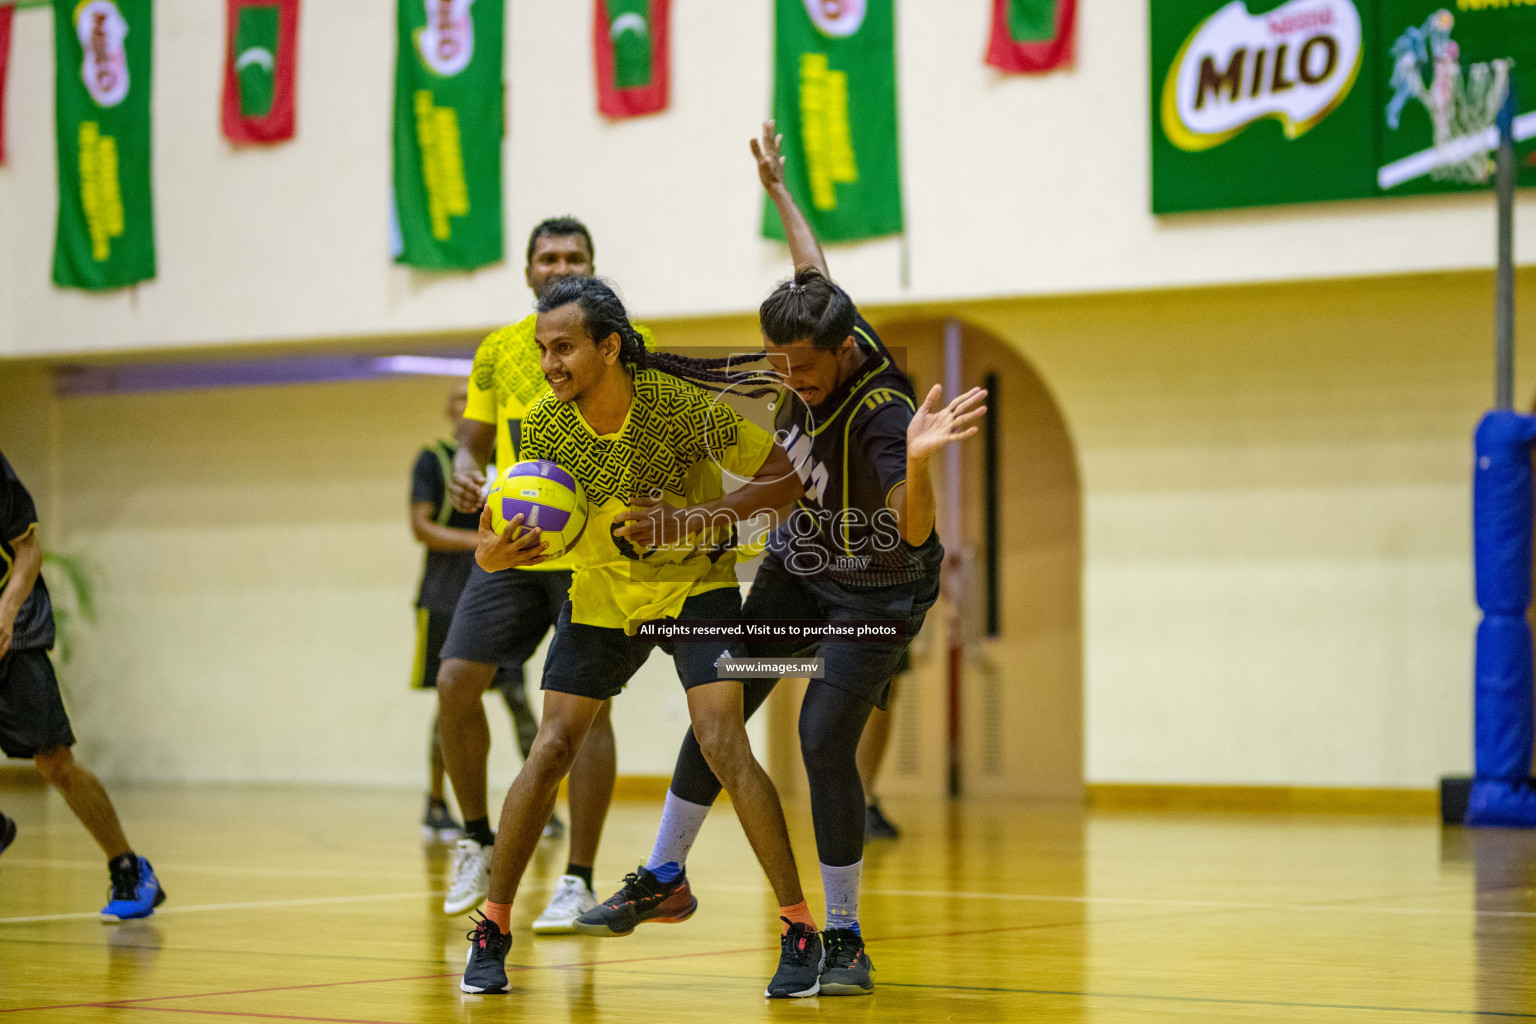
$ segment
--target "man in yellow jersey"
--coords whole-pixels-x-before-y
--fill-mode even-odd
[[[491,574],[472,568],[442,647],[438,685],[440,728],[444,759],[464,820],[464,838],[458,843],[443,908],[445,914],[465,913],[485,899],[493,835],[488,821],[486,767],[490,743],[489,727],[481,700],[500,666],[520,665],[532,655],[557,618],[570,582],[569,561],[561,558],[518,572]],[[460,421],[450,491],[456,510],[477,514],[482,509],[488,463],[507,468],[519,460],[522,417],[547,389],[533,337],[535,316],[492,332],[478,347],[470,377],[464,418]],[[616,768],[613,733],[605,705],[572,772],[569,789],[572,823],[568,865],[535,929],[541,933],[569,932],[576,917],[595,904],[591,872],[611,796]],[[595,252],[589,231],[581,222],[569,217],[544,220],[529,235],[525,281],[538,299],[557,281],[592,274]]]
[[[647,620],[713,620],[699,625],[731,626],[740,616],[741,598],[735,574],[736,523],[792,503],[804,488],[774,437],[698,386],[729,387],[715,367],[722,363],[647,352],[615,293],[602,281],[586,278],[557,282],[541,297],[535,337],[551,392],[531,408],[523,425],[523,457],[550,460],[581,481],[588,503],[588,524],[577,546],[570,598],[563,608],[543,674],[544,712],[533,749],[504,802],[492,866],[490,894],[472,937],[460,990],[473,993],[506,992],[511,901],[538,841],[538,832],[594,721],[659,644],[640,633]],[[721,679],[716,661],[742,646],[737,639],[659,645],[671,655],[686,693],[693,731],[714,774],[720,778],[774,890],[783,922],[780,964],[766,994],[787,997],[815,995],[822,958],[819,933],[806,907],[777,794],[751,750],[745,729],[742,684]],[[544,548],[536,528],[523,531],[517,516],[500,536],[492,531],[489,513],[482,513],[477,563],[494,573],[541,562]],[[678,886],[667,915],[681,921],[696,905],[685,887]],[[725,494],[724,473],[743,483]]]

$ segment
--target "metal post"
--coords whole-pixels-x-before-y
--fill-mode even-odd
[[[1496,408],[1502,410],[1513,409],[1514,355],[1514,272],[1513,249],[1513,203],[1516,173],[1513,134],[1513,121],[1516,102],[1512,80],[1505,101],[1498,116],[1499,143],[1496,160],[1496,184],[1498,219],[1496,294]]]
[[[963,562],[961,554],[964,546],[962,453],[959,444],[949,444],[945,450],[945,492],[943,524],[946,528],[940,535],[946,547],[951,597],[958,615],[968,614],[966,577],[971,568]],[[951,798],[962,794],[961,722],[963,705],[961,693],[963,664],[960,630],[951,629],[947,661],[949,717],[948,770],[948,788]],[[947,318],[944,323],[943,348],[944,370],[944,404],[955,399],[963,390],[962,325],[958,318]]]

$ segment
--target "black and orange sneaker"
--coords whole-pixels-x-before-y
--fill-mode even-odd
[[[597,906],[578,917],[573,926],[576,933],[598,936],[628,936],[641,922],[674,923],[684,921],[693,915],[699,906],[688,885],[685,873],[672,882],[662,882],[646,868],[640,867],[637,872],[626,875],[619,891]]]
[[[861,934],[849,929],[830,929],[822,933],[825,950],[825,963],[820,976],[820,995],[867,995],[874,991],[873,965],[865,950]]]
[[[781,937],[781,955],[778,968],[765,991],[766,998],[803,998],[817,995],[820,990],[820,976],[827,959],[819,931],[802,923],[792,923],[781,917],[788,927]]]

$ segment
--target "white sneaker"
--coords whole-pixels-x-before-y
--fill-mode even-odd
[[[452,916],[464,913],[478,906],[489,893],[489,869],[493,851],[493,847],[484,847],[470,839],[462,839],[457,842],[451,873],[449,889],[443,904],[443,913]]]
[[[554,893],[545,909],[531,927],[535,934],[567,934],[573,932],[576,919],[599,904],[595,895],[578,876],[564,875],[559,880]]]

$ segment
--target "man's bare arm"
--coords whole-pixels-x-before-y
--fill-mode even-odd
[[[474,551],[478,544],[478,533],[474,530],[449,527],[435,522],[436,511],[430,502],[412,502],[410,506],[410,519],[413,536],[430,551],[451,552]]]
[[[467,513],[479,513],[483,503],[481,496],[486,482],[484,470],[493,456],[496,436],[496,425],[464,417],[459,422],[457,429],[458,448],[454,459],[453,474],[449,484],[450,497],[456,510]]]
[[[774,120],[764,121],[762,139],[752,139],[750,145],[756,160],[761,183],[778,212],[784,227],[796,273],[807,267],[814,267],[824,276],[830,278],[825,256],[813,231],[785,185],[783,171],[784,159],[780,151],[783,136],[776,134]]]

